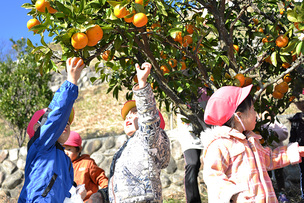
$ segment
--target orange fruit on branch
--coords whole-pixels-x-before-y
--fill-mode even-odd
[[[242,87],[245,83],[245,76],[243,74],[239,73],[235,75],[234,78],[236,79],[237,85],[237,86]]]
[[[269,63],[272,64],[271,57],[269,54],[264,60],[264,61]]]
[[[77,50],[82,49],[86,47],[88,43],[88,38],[86,34],[84,33],[78,32],[80,33],[76,33],[72,35],[71,42],[72,46]]]
[[[181,43],[183,39],[182,37],[182,33],[180,32],[179,31],[176,35],[176,38],[175,36],[174,41],[180,42]]]
[[[288,90],[289,86],[288,86],[287,82],[282,82],[280,83],[275,86],[275,91],[277,91],[283,94],[285,94]]]
[[[190,45],[190,43],[191,45],[193,41],[191,36],[189,35],[187,35],[183,37],[182,43],[181,43],[183,47],[186,47]]]
[[[163,65],[159,68],[162,70],[163,74],[168,73],[171,71],[166,67],[168,66]]]
[[[151,26],[152,30],[153,30],[158,27],[160,28],[162,26],[158,23],[153,23]]]
[[[282,67],[286,69],[288,69],[291,65],[289,63],[285,62],[283,64],[282,62]]]
[[[118,18],[123,18],[127,15],[127,11],[126,7],[121,7],[120,4],[117,4],[114,8],[114,15]]]
[[[110,53],[110,50],[107,50],[102,54],[102,58],[106,61],[108,61]],[[113,56],[111,60],[113,60],[114,56]]]
[[[35,8],[40,12],[44,13],[45,11],[45,9],[47,9],[49,13],[53,14],[57,12],[57,10],[51,7],[49,2],[44,0],[37,0],[35,4]]]
[[[177,60],[172,58],[168,60],[170,61],[168,62],[172,69],[173,68],[177,66]]]
[[[292,102],[296,97],[292,95],[291,97],[290,95],[289,101]]]
[[[262,39],[263,44],[264,43],[268,43],[269,42],[268,37],[269,36],[265,37]]]
[[[131,23],[133,21],[134,15],[128,18],[126,17],[131,14],[129,13],[131,12],[127,11],[127,15],[124,17],[124,21],[128,23]],[[132,14],[135,14],[136,13],[134,9],[132,12]]]
[[[90,46],[94,46],[102,39],[103,35],[103,31],[99,25],[95,25],[94,27],[88,29],[86,33],[86,34],[88,38],[88,44],[86,45]]]
[[[280,34],[277,38],[275,42],[277,46],[281,48],[286,46],[287,45],[289,41],[288,37],[283,35],[284,34]]]
[[[184,61],[180,61],[181,65],[181,70],[185,70],[187,67],[186,68],[186,63]]]
[[[238,53],[239,51],[239,46],[237,45],[233,45],[234,50]]]
[[[255,18],[252,19],[255,25],[257,25],[259,22],[259,20]]]
[[[189,34],[193,34],[194,30],[194,26],[192,24],[188,24],[185,26],[187,31]]]
[[[152,81],[151,86],[151,87],[153,90],[157,90],[158,86],[157,88],[157,84],[156,86]]]
[[[134,17],[132,22],[134,26],[138,27],[142,27],[146,25],[148,21],[148,19],[146,15],[147,14],[141,13],[136,13],[134,16]]]
[[[164,54],[164,52],[162,50],[160,54],[161,58],[166,59],[167,58],[167,54]]]
[[[288,82],[286,83],[291,82],[292,78],[289,73],[287,74],[283,77],[284,82]]]
[[[245,77],[245,81],[243,87],[244,85],[244,87],[249,85],[252,84],[253,79],[249,77]]]
[[[273,97],[277,99],[279,99],[283,98],[284,94],[278,91],[274,91],[272,94]]]
[[[144,4],[144,0],[135,0],[135,3],[143,5]],[[147,0],[145,6],[149,3],[149,0]]]
[[[27,28],[30,29],[35,26],[41,24],[40,21],[34,18],[32,19],[30,19],[27,23]],[[34,30],[34,34],[35,33],[39,30]]]

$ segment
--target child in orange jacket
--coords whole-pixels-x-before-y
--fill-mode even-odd
[[[108,184],[108,179],[105,174],[105,172],[102,168],[98,167],[94,160],[95,159],[90,158],[90,155],[86,154],[81,155],[82,147],[82,139],[77,132],[71,131],[69,138],[63,145],[65,152],[70,158],[72,162],[74,171],[74,180],[77,185],[85,184],[85,187],[87,191],[87,195],[84,199],[84,201],[88,200],[92,194],[97,192],[99,188],[107,188]]]

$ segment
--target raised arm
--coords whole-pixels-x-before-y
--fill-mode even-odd
[[[71,110],[73,106],[74,102],[78,96],[78,91],[77,82],[84,67],[80,60],[76,63],[77,59],[76,57],[67,59],[67,79],[56,92],[49,106],[52,111],[48,114],[48,118],[45,124],[41,127],[40,140],[39,145],[43,146],[46,148],[48,148],[54,144],[58,139],[61,135],[67,123]]]

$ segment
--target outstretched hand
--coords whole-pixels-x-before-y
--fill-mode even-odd
[[[135,65],[137,73],[138,82],[139,86],[139,88],[143,88],[146,84],[147,79],[150,73],[152,65],[150,63],[146,62],[144,63],[143,63],[141,67],[137,64]]]
[[[85,63],[84,65],[83,60],[76,57],[72,57],[74,58],[68,58],[66,63],[67,73],[67,80],[72,83],[76,85],[77,85],[77,82],[80,77],[81,72],[85,66]]]

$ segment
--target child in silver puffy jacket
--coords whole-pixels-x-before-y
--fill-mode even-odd
[[[136,64],[138,83],[133,88],[135,100],[127,101],[123,107],[121,113],[124,120],[124,131],[130,137],[126,143],[115,154],[111,165],[108,189],[110,202],[162,202],[162,187],[160,177],[161,169],[168,167],[170,156],[170,144],[168,136],[163,129],[165,124],[161,114],[156,107],[156,103],[154,97],[150,84],[146,82],[151,70],[151,64],[146,62],[142,64],[141,68]]]

